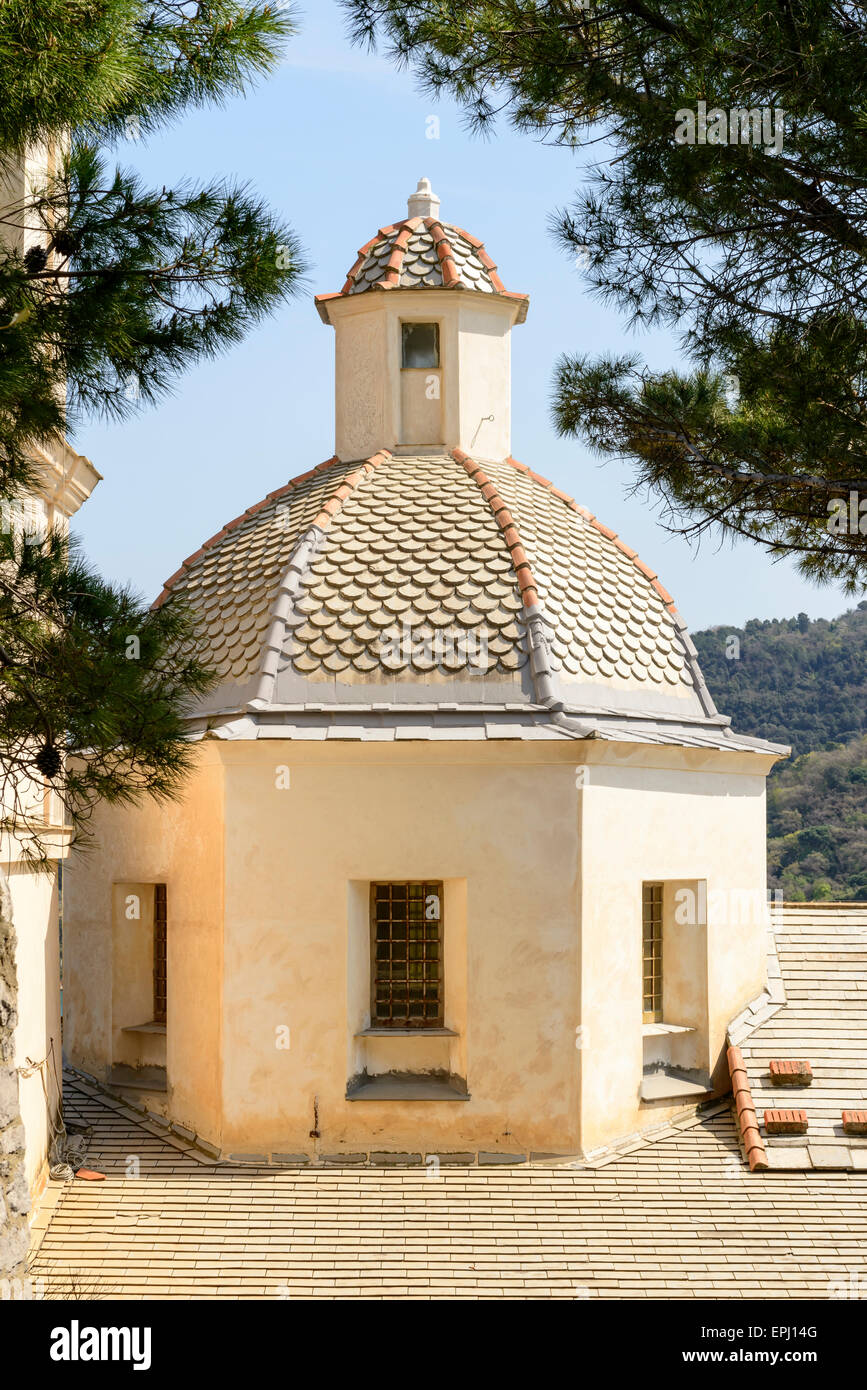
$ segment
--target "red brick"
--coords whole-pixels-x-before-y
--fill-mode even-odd
[[[775,1134],[803,1134],[807,1132],[808,1125],[806,1111],[798,1109],[774,1109],[764,1111],[764,1124],[766,1132],[770,1135]]]
[[[848,1134],[857,1135],[867,1135],[867,1110],[848,1110],[842,1112],[842,1120],[844,1132]]]
[[[785,1060],[771,1060],[769,1066],[772,1083],[777,1086],[786,1086],[809,1085],[812,1080],[812,1070],[809,1061],[803,1060],[783,1059]]]

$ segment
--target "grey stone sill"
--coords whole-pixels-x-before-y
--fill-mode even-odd
[[[368,1027],[356,1033],[355,1038],[372,1037],[413,1037],[417,1036],[428,1037],[434,1036],[459,1037],[459,1033],[454,1030],[445,1027],[431,1028],[412,1028]]]
[[[648,1023],[642,1025],[642,1037],[656,1036],[679,1035],[696,1031],[696,1027],[662,1022]]]
[[[152,1021],[138,1025],[127,1026],[121,1030],[126,1033],[152,1034],[165,1036],[167,1032],[166,1025],[157,1023]]]
[[[639,1091],[641,1101],[674,1100],[706,1096],[711,1088],[702,1082],[696,1082],[673,1072],[660,1071],[643,1077]]]
[[[468,1092],[445,1080],[421,1075],[417,1077],[405,1076],[397,1077],[385,1075],[368,1079],[348,1090],[345,1097],[347,1101],[412,1101],[437,1102],[467,1101],[471,1098]]]
[[[111,1069],[107,1079],[110,1086],[118,1088],[163,1092],[167,1092],[167,1068],[154,1065],[135,1068],[127,1064],[115,1064]]]

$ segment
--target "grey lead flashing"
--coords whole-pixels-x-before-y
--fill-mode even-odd
[[[589,719],[576,718],[575,710],[562,710],[554,700],[550,706],[459,705],[443,708],[438,705],[326,705],[314,704],[278,707],[237,708],[214,717],[189,719],[188,737],[225,739],[262,738],[401,740],[415,737],[442,740],[479,736],[501,737],[496,730],[509,728],[509,737],[599,739],[616,742],[630,742],[734,752],[789,756],[789,747],[749,736],[735,734],[717,718],[675,720],[668,718],[617,714]]]
[[[524,606],[527,648],[536,701],[547,709],[551,723],[565,733],[579,739],[597,737],[595,725],[571,718],[563,713],[564,703],[556,684],[552,671],[543,611],[539,605]]]
[[[676,608],[671,615],[681,641],[697,695],[707,715],[712,717],[718,713],[715,704],[702,674],[699,663],[697,650],[689,634],[687,625]]]
[[[286,640],[287,623],[303,593],[302,580],[325,537],[325,530],[312,523],[299,538],[293,550],[272,611],[272,619],[263,644],[263,652],[256,695],[249,703],[250,710],[268,704],[274,692],[280,656]]]

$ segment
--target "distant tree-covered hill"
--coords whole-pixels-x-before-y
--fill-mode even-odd
[[[867,737],[829,751],[816,751],[781,766],[768,788],[768,865],[770,886],[782,889],[785,900],[867,900]]]
[[[836,619],[810,621],[804,613],[790,620],[750,620],[743,629],[718,627],[693,634],[705,678],[719,710],[730,716],[735,730],[793,746],[792,759],[776,765],[768,786],[769,883],[789,900],[867,900],[867,601]]]
[[[828,748],[867,733],[867,601],[836,619],[812,621],[804,614],[789,620],[749,620],[743,629],[718,627],[693,634],[704,675],[719,710],[730,716],[737,731],[792,745],[793,755]]]

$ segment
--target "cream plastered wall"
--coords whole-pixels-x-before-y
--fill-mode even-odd
[[[601,743],[368,744],[206,740],[184,807],[104,814],[99,855],[70,871],[66,905],[71,1059],[95,1071],[108,1054],[112,882],[166,881],[169,927],[168,1066],[171,1116],[231,1153],[474,1150],[572,1152],[597,1146],[648,1125],[681,1106],[638,1105],[643,1059],[641,1021],[641,880],[706,881],[712,889],[764,890],[764,774],[774,759]],[[358,1039],[368,1021],[367,885],[374,880],[433,879],[444,881],[446,1024],[459,1035],[453,1040]],[[709,1066],[722,1048],[726,1023],[764,981],[764,926],[708,926],[706,974],[695,987],[707,1001]],[[469,1101],[347,1101],[346,1082],[361,1069],[376,1071],[447,1067],[468,1082]],[[586,783],[576,770],[592,758]]]
[[[174,1119],[219,1144],[224,835],[223,780],[219,759],[203,758],[186,784],[182,800],[161,807],[149,802],[139,809],[114,810],[102,807],[94,826],[97,848],[72,860],[64,877],[64,972],[66,1007],[65,1046],[69,1061],[104,1080],[114,1062],[131,1063],[129,1035],[124,1038],[122,1056],[115,1055],[112,992],[114,961],[113,901],[119,886],[167,884],[167,959],[169,1028],[167,1034],[168,1107]],[[129,1009],[128,992],[118,1006]],[[142,1051],[142,1064],[153,1060]],[[150,932],[150,922],[142,922],[143,931]]]
[[[325,312],[335,328],[335,392],[336,454],[347,461],[369,456],[379,448],[427,443],[478,451],[483,457],[502,458],[510,452],[510,333],[521,307],[512,301],[469,291],[399,290],[371,291],[325,302]],[[424,396],[403,391],[401,377],[401,323],[408,321],[437,322],[440,328],[441,439],[426,439],[432,410]],[[418,418],[403,419],[403,405],[418,398]],[[482,417],[493,414],[495,420],[482,422]]]
[[[511,449],[510,412],[510,357],[512,317],[503,313],[497,302],[489,303],[482,297],[476,297],[461,304],[459,321],[461,364],[460,395],[460,447],[478,457],[497,460],[507,457]]]
[[[691,929],[706,934],[706,951],[690,948],[696,962],[706,961],[707,978],[696,982],[697,1001],[706,993],[707,1017],[704,1064],[726,1086],[722,1057],[728,1020],[760,990],[766,978],[766,922],[761,911],[742,913],[737,905],[746,891],[763,904],[766,880],[765,841],[765,776],[775,759],[757,755],[748,758],[687,750],[680,754],[683,770],[664,766],[671,756],[648,749],[611,745],[603,751],[587,753],[579,794],[583,849],[581,899],[582,1063],[581,1114],[582,1144],[585,1151],[662,1120],[678,1106],[640,1104],[638,1094],[642,1071],[641,884],[646,881],[704,881],[720,905],[716,920]],[[672,1017],[674,1024],[693,1021]]]
[[[16,964],[18,983],[18,1020],[14,1041],[15,1066],[31,1073],[19,1076],[19,1107],[25,1130],[25,1172],[31,1191],[42,1184],[49,1144],[58,1113],[61,1066],[61,1009],[57,877],[55,864],[49,873],[35,873],[20,863],[4,866],[11,893],[16,934]],[[44,1064],[32,1072],[28,1062]]]
[[[233,1152],[310,1151],[315,1101],[321,1152],[479,1148],[542,1149],[556,1138],[567,1148],[577,1143],[577,1056],[571,1043],[577,1006],[576,900],[578,852],[574,778],[563,762],[542,762],[526,745],[461,747],[290,744],[272,740],[221,746],[226,765],[226,812],[233,834],[226,864],[226,977],[224,991],[224,1146]],[[445,879],[444,931],[453,919],[465,941],[465,963],[446,960],[446,1022],[465,1022],[456,1065],[464,1065],[471,1101],[370,1102],[345,1099],[355,1033],[365,1018],[359,1002],[369,991],[369,968],[361,944],[368,930],[362,909],[350,910],[354,886],[376,880]],[[412,1070],[418,1042],[389,1038],[393,1070]],[[290,1028],[291,1048],[276,1047],[279,1030]],[[290,768],[291,787],[277,788],[283,766]],[[451,998],[452,983],[465,998]]]

